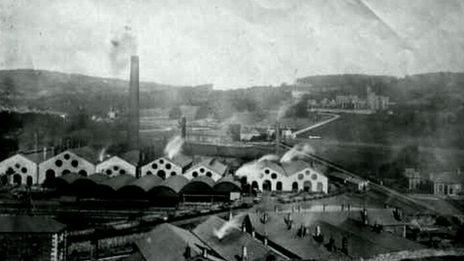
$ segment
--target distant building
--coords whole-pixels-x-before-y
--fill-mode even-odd
[[[31,260],[43,261],[47,260],[52,261],[57,261],[66,260],[66,234],[65,225],[49,218],[38,216],[0,216],[0,260],[4,261]]]
[[[408,178],[408,182],[409,184],[408,186],[409,190],[417,190],[422,182],[422,178],[420,172],[413,168],[406,168],[405,171],[404,175]]]
[[[331,180],[340,182],[347,186],[349,188],[355,191],[362,192],[368,189],[369,185],[369,181],[364,179],[354,177],[345,173],[337,172],[333,172],[329,175]]]
[[[435,173],[431,174],[430,179],[433,183],[433,193],[437,195],[457,195],[462,193],[462,188],[464,184],[464,174],[459,171],[453,172]]]
[[[192,158],[184,155],[179,154],[175,156],[171,159],[167,157],[162,157],[151,162],[143,166],[141,170],[141,176],[150,175],[157,175],[163,179],[165,179],[171,176],[182,175],[192,166],[193,162]]]
[[[80,148],[82,149],[67,150],[39,164],[39,174],[38,183],[42,184],[46,180],[53,180],[57,177],[69,173],[77,173],[83,176],[86,176],[90,174],[95,173],[95,165],[91,161],[97,159],[97,155],[93,156],[87,155],[85,158],[77,154],[85,155],[92,152],[87,152],[86,148]]]
[[[37,163],[32,160],[26,156],[21,154],[17,154],[0,162],[0,175],[6,175],[7,181],[9,184],[16,185],[26,185],[31,186],[38,183],[37,169],[38,167]]]
[[[103,173],[111,177],[119,175],[129,174],[135,177],[136,175],[136,166],[131,164],[123,159],[122,159],[117,156],[114,156],[100,163],[96,166],[96,172],[99,173]]]
[[[188,170],[186,172],[184,175],[186,178],[190,180],[199,176],[207,176],[213,179],[215,182],[222,178],[226,173],[228,166],[224,164],[223,164],[216,159],[214,158],[210,158],[202,161],[192,167]]]
[[[283,163],[279,163],[267,160],[253,162],[247,167],[243,167],[236,172],[236,175],[240,177],[246,177],[247,183],[251,184],[252,189],[276,191],[297,191],[302,190],[312,192],[317,192],[328,193],[328,178],[321,172],[311,167],[308,163],[301,161],[294,161]]]

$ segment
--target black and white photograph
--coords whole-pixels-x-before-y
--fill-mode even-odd
[[[332,261],[455,261],[464,259],[464,0],[24,0],[0,0],[0,261]]]

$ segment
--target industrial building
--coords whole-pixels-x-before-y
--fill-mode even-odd
[[[96,166],[96,172],[99,173],[103,173],[111,177],[115,177],[114,176],[127,174],[131,175],[135,177],[136,175],[136,166],[117,156],[114,156],[100,163]]]
[[[34,184],[38,184],[38,170],[37,163],[28,157],[24,155],[20,154],[15,155],[0,162],[0,174],[4,174],[6,178],[5,182],[14,185],[26,185],[30,186]]]
[[[310,164],[300,160],[281,163],[268,160],[263,160],[261,161],[256,161],[245,165],[237,171],[236,175],[242,178],[245,178],[247,183],[250,184],[253,189],[261,190],[280,191],[298,191],[302,190],[312,192],[328,193],[328,178],[321,172],[310,166]]]
[[[184,174],[187,169],[192,166],[193,161],[191,157],[179,154],[171,158],[166,157],[162,157],[155,160],[145,165],[141,169],[141,176],[150,175],[156,175],[163,179],[165,179],[171,176],[180,175]]]
[[[224,164],[223,164],[216,159],[214,158],[211,158],[203,160],[202,161],[192,167],[188,170],[186,172],[184,175],[186,178],[190,180],[200,176],[206,176],[212,178],[215,182],[222,178],[227,172],[228,166]]]
[[[46,260],[53,261],[57,261],[66,260],[66,226],[52,219],[39,216],[0,216],[0,260],[7,261],[27,260],[42,261]]]

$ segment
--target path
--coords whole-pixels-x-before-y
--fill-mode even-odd
[[[340,116],[341,115],[331,114],[327,114],[327,113],[324,115],[328,115],[332,116],[332,117],[326,120],[315,124],[300,130],[293,133],[294,136],[298,135],[307,131],[317,128],[333,121],[339,118]]]

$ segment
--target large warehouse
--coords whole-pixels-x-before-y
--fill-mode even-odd
[[[298,191],[302,190],[310,192],[317,192],[328,193],[328,178],[321,172],[310,166],[310,164],[300,160],[282,163],[268,160],[262,160],[249,163],[241,167],[235,174],[241,178],[245,178],[248,184],[251,184],[252,188],[259,190],[282,191]]]

